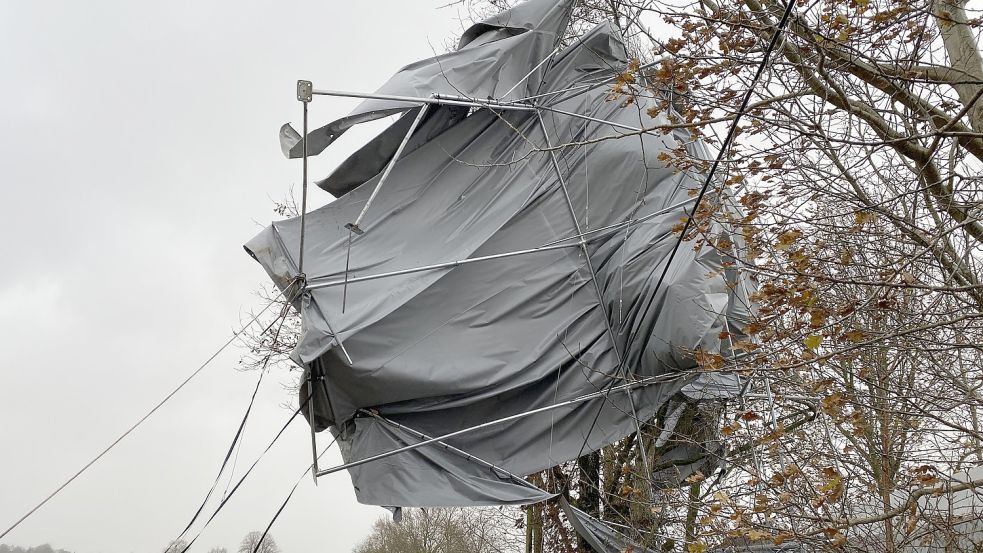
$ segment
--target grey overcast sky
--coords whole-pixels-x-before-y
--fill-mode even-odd
[[[321,88],[373,90],[402,65],[442,50],[460,32],[465,14],[457,7],[437,9],[450,0],[152,2],[136,1],[3,0],[0,4],[0,264],[0,532],[104,447],[222,344],[247,312],[261,303],[252,293],[268,279],[240,247],[275,216],[272,203],[300,181],[300,163],[283,159],[276,134],[283,121],[298,121],[301,108],[294,95],[295,80],[305,77]],[[80,553],[154,553],[180,532],[208,488],[254,386],[256,375],[233,370],[241,352],[229,351],[110,454],[2,542],[25,546],[46,543]],[[285,553],[348,551],[384,511],[357,504],[346,472],[322,479],[318,488],[306,479],[272,532]],[[311,457],[307,426],[298,420],[199,541],[194,550],[222,546],[234,551],[244,533],[263,529]],[[240,475],[290,414],[281,406],[287,394],[274,377],[264,381],[236,469]],[[369,134],[363,129],[350,134],[313,164],[313,177],[321,177]],[[349,111],[357,101],[318,98],[311,106],[312,123],[324,123]],[[314,189],[313,207],[331,200],[330,195]],[[340,461],[333,451],[326,462]]]

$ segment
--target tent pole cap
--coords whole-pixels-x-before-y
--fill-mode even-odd
[[[297,100],[306,103],[312,101],[313,89],[312,81],[302,80],[297,80]]]

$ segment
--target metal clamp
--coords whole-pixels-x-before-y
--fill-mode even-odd
[[[307,103],[312,101],[313,91],[313,86],[311,81],[303,80],[297,80],[297,97],[298,101]]]

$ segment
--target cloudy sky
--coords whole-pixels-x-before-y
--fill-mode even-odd
[[[209,356],[260,302],[253,293],[267,278],[240,246],[275,216],[271,207],[300,181],[300,163],[282,158],[276,134],[283,121],[298,121],[301,107],[294,97],[295,80],[305,77],[321,88],[373,90],[400,66],[439,51],[461,30],[464,11],[443,0],[348,2],[325,0],[206,2],[181,0],[166,2],[38,0],[0,3],[0,187],[0,260],[0,532],[102,449]],[[229,351],[103,460],[2,541],[23,546],[46,543],[81,553],[155,552],[181,531],[209,487],[255,384],[256,375],[234,370],[242,351]],[[357,504],[346,472],[323,478],[317,488],[307,479],[272,531],[285,553],[350,549],[384,511]],[[311,457],[307,426],[298,420],[199,541],[201,552],[220,545],[234,551],[245,532],[263,529]],[[290,415],[283,407],[285,374],[264,381],[236,469],[240,475]],[[313,177],[322,177],[372,129],[350,133],[313,165]],[[324,123],[349,111],[356,101],[320,98],[311,105],[312,124]],[[314,188],[313,208],[332,199]],[[333,451],[325,464],[341,461]]]

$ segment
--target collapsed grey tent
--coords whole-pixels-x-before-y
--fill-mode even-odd
[[[424,98],[436,94],[460,94],[479,99],[493,98],[503,100],[510,98],[523,98],[536,94],[542,81],[543,67],[538,64],[556,47],[569,18],[572,2],[533,2],[524,3],[473,25],[463,34],[457,51],[413,63],[403,68],[378,90],[378,94]],[[309,133],[307,148],[308,154],[315,155],[321,152],[349,128],[356,124],[373,120],[419,107],[416,103],[368,98],[347,116]],[[289,124],[281,127],[281,146],[287,157],[298,158],[303,156],[302,138]],[[398,127],[382,135],[376,142],[394,138],[397,143],[408,128]]]
[[[570,505],[568,501],[561,496],[558,501],[568,521],[578,534],[590,545],[591,549],[597,553],[622,553],[627,551],[634,553],[655,553],[650,549],[639,545],[629,539],[621,533],[614,530],[609,526]]]
[[[303,320],[303,334],[293,356],[314,384],[312,427],[336,434],[346,461],[359,461],[459,431],[445,440],[349,468],[357,496],[362,503],[390,506],[459,506],[533,503],[551,496],[515,478],[568,461],[625,437],[668,404],[718,400],[738,394],[737,376],[699,369],[694,351],[729,353],[725,330],[736,336],[749,316],[748,284],[729,261],[743,241],[723,226],[711,226],[704,237],[735,248],[722,253],[703,240],[683,243],[657,288],[678,235],[673,228],[693,205],[692,191],[700,187],[702,176],[672,170],[659,155],[682,145],[691,155],[707,158],[702,146],[683,132],[653,133],[628,130],[667,122],[645,114],[658,99],[639,98],[632,106],[610,98],[610,80],[628,66],[623,42],[614,26],[604,24],[558,49],[573,1],[532,0],[466,31],[459,51],[407,66],[381,89],[383,93],[428,98],[449,91],[481,100],[506,94],[527,110],[418,105],[370,99],[347,118],[310,133],[308,153],[317,153],[354,122],[407,110],[406,115],[338,168],[323,186],[341,197],[305,215],[305,279],[298,280],[302,218],[277,221],[245,246],[281,288],[291,294],[303,285],[295,301]],[[360,225],[364,235],[345,228],[357,218],[416,117],[422,118]],[[286,128],[283,151],[295,157],[300,136]],[[700,455],[700,444],[689,444],[684,460]]]

